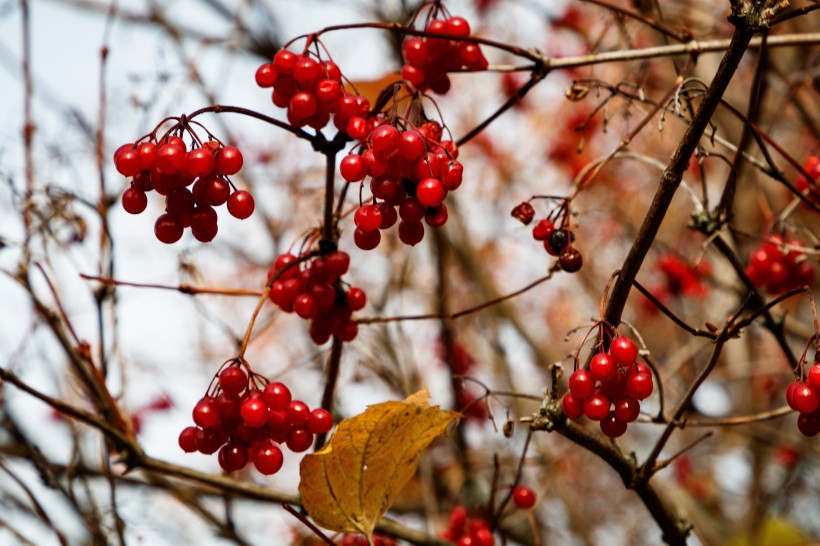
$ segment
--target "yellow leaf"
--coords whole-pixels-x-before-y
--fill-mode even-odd
[[[400,402],[392,401],[368,407],[364,413],[341,422],[328,445],[315,454],[306,456],[301,463],[299,489],[304,507],[317,524],[330,530],[344,532],[356,532],[371,536],[376,525],[391,506],[402,488],[414,474],[422,451],[460,415],[428,404],[429,393],[423,389]]]

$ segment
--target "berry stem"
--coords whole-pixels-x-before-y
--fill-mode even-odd
[[[341,358],[343,350],[343,343],[337,336],[332,337],[331,351],[326,366],[326,380],[321,402],[321,408],[326,410],[332,413],[335,388],[338,378]],[[319,449],[325,444],[327,433],[316,434],[314,445],[314,451]]]

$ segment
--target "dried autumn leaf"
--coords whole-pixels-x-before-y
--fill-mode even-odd
[[[371,406],[362,414],[341,422],[328,445],[315,454],[306,456],[302,461],[300,469],[301,482],[299,488],[303,506],[318,525],[330,530],[363,533],[370,537],[376,525],[392,505],[401,489],[415,473],[421,452],[460,414],[429,406],[429,393],[423,389],[400,402],[393,401]]]

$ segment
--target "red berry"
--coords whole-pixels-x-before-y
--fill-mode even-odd
[[[653,380],[651,374],[644,372],[638,372],[627,378],[627,392],[629,396],[638,400],[643,400],[649,397],[653,390]]]
[[[572,420],[578,420],[584,413],[584,405],[583,400],[576,399],[569,391],[562,397],[562,410],[567,417]]]
[[[346,292],[349,307],[352,311],[356,311],[362,309],[366,304],[366,295],[364,291],[360,288],[356,287],[352,287]]]
[[[315,317],[317,309],[314,298],[311,294],[303,293],[298,296],[294,301],[293,306],[295,313],[300,317],[304,319],[309,319]]]
[[[153,167],[156,159],[157,147],[155,143],[148,141],[140,144],[137,149],[138,154],[142,170],[147,170]]]
[[[609,398],[602,394],[594,394],[584,401],[584,412],[588,418],[594,421],[602,421],[609,413],[611,402]]]
[[[215,167],[216,171],[220,174],[227,175],[232,175],[237,173],[241,168],[243,164],[243,157],[239,149],[233,146],[225,146],[219,150],[216,156]]]
[[[377,204],[378,207],[382,215],[382,221],[379,227],[380,230],[388,229],[394,225],[398,219],[398,214],[395,209],[393,205],[383,202]]]
[[[198,429],[195,427],[188,426],[180,434],[178,442],[180,447],[184,452],[189,453],[197,451],[197,445],[196,440]]]
[[[615,360],[617,365],[623,367],[627,366],[636,360],[638,353],[637,348],[632,340],[624,336],[620,336],[613,340],[610,346],[609,352]]]
[[[616,414],[614,411],[610,411],[604,419],[600,421],[600,427],[603,434],[610,438],[616,438],[621,436],[627,431],[627,423],[618,419]]]
[[[244,400],[240,407],[240,414],[243,422],[249,427],[255,428],[264,426],[267,422],[267,406],[262,398],[251,397]]]
[[[160,216],[156,221],[154,231],[158,240],[166,244],[171,244],[178,241],[182,237],[184,229],[178,218],[167,213]]]
[[[591,358],[589,369],[590,373],[595,380],[603,382],[611,380],[618,371],[614,360],[608,353],[598,353]]]
[[[222,447],[219,451],[218,457],[218,461],[220,465],[225,471],[229,472],[241,470],[248,463],[248,454],[247,450],[241,443],[231,442]]]
[[[301,89],[312,89],[317,85],[319,80],[323,77],[323,67],[316,61],[309,57],[302,57],[297,59],[292,69],[292,74]]]
[[[379,230],[369,231],[364,231],[357,227],[354,232],[354,241],[357,247],[363,250],[371,250],[377,247],[381,239],[381,235]]]
[[[349,154],[340,162],[340,173],[345,180],[349,182],[357,182],[363,180],[366,175],[366,170],[364,162],[360,155],[353,154]]]
[[[263,88],[268,88],[273,87],[277,74],[275,69],[272,63],[265,63],[258,68],[255,74],[255,78],[257,85]]]
[[[638,417],[640,413],[640,403],[637,399],[631,398],[623,398],[616,401],[614,405],[614,414],[617,419],[626,423],[635,421]]]
[[[238,395],[247,388],[248,382],[248,376],[242,368],[237,366],[231,366],[222,370],[222,371],[219,375],[219,384],[224,393],[235,396]]]
[[[374,130],[370,135],[370,142],[372,150],[377,157],[381,158],[385,158],[397,150],[401,139],[399,132],[393,125],[381,125]]]
[[[313,435],[310,431],[303,427],[299,427],[295,428],[292,428],[287,432],[286,443],[290,450],[297,453],[306,451],[311,445],[313,441]]]
[[[525,509],[530,509],[536,504],[536,496],[533,490],[528,487],[522,485],[518,485],[513,489],[512,496],[513,501],[518,508]]]
[[[231,195],[227,202],[227,207],[230,214],[236,218],[242,220],[251,216],[255,207],[253,196],[248,192],[244,190],[238,190]]]
[[[420,181],[416,189],[416,197],[424,206],[431,207],[437,206],[443,202],[446,196],[447,192],[440,180],[430,177]]]
[[[402,132],[398,148],[399,154],[406,159],[416,161],[424,154],[426,146],[425,144],[424,137],[417,131],[413,129],[410,129]]]
[[[590,372],[586,370],[580,369],[575,371],[571,374],[568,382],[569,384],[569,389],[575,399],[584,400],[593,394],[595,390],[595,380]]]
[[[332,428],[333,424],[333,419],[331,415],[327,410],[321,408],[317,408],[312,410],[306,424],[308,430],[314,434],[321,434],[329,432]]]
[[[375,205],[364,205],[357,209],[354,215],[354,222],[358,228],[365,232],[370,232],[378,230],[381,224],[381,210]]]
[[[424,225],[420,222],[407,222],[403,220],[399,224],[398,231],[399,239],[404,243],[411,246],[414,246],[422,240],[424,235]]]
[[[286,410],[292,399],[291,393],[287,386],[280,382],[266,384],[262,394],[262,398],[271,410]]]
[[[812,366],[809,371],[807,375],[806,383],[812,387],[816,392],[820,393],[820,362]]]
[[[122,195],[122,205],[124,210],[130,214],[141,214],[147,207],[147,197],[145,192],[130,186]]]
[[[217,406],[214,398],[206,396],[198,401],[192,412],[194,424],[202,428],[207,428],[214,427],[220,423],[220,418]]]
[[[316,113],[318,106],[318,102],[315,96],[311,93],[302,91],[295,94],[291,97],[289,104],[290,112],[296,117],[302,119],[308,119]]]
[[[268,444],[257,452],[253,460],[253,463],[256,469],[261,473],[265,475],[270,475],[274,474],[280,470],[283,464],[283,455],[280,448],[274,445]]]
[[[291,427],[301,427],[306,423],[310,415],[310,409],[305,403],[299,400],[292,400],[286,408],[286,410]]]
[[[797,425],[798,429],[804,436],[811,437],[820,434],[820,414],[816,413],[801,413],[797,420]]]
[[[143,170],[138,149],[134,144],[126,144],[121,147],[115,152],[114,159],[115,166],[118,172],[124,176],[129,177],[136,175]]]
[[[435,207],[431,207],[426,210],[424,218],[426,223],[433,228],[438,228],[445,224],[448,218],[448,211],[446,205],[443,203]]]
[[[185,174],[191,178],[195,178],[209,174],[213,171],[215,163],[214,156],[209,150],[202,148],[196,148],[187,152],[183,168]]]
[[[187,155],[184,145],[173,143],[166,143],[159,147],[156,156],[155,164],[158,171],[167,174],[177,173],[181,169],[185,163]]]
[[[792,409],[801,413],[809,414],[815,412],[820,406],[820,394],[808,385],[803,382],[793,389],[789,405]]]

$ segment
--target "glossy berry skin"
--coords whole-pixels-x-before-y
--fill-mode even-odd
[[[569,273],[574,273],[581,269],[583,262],[583,258],[580,252],[576,249],[572,247],[567,247],[559,254],[559,264],[562,270]]]
[[[286,409],[289,422],[292,427],[301,427],[307,422],[310,416],[310,410],[306,403],[299,400],[292,400],[288,405]]]
[[[227,202],[227,207],[230,214],[236,218],[241,220],[246,219],[251,216],[254,210],[255,206],[254,200],[252,196],[249,192],[242,190],[238,190],[231,195]]]
[[[171,215],[166,213],[158,217],[156,221],[154,230],[156,238],[160,241],[166,244],[171,244],[180,240],[183,234],[184,229],[178,219]]]
[[[420,222],[407,222],[403,220],[399,224],[398,230],[399,238],[402,242],[410,246],[414,246],[423,240],[424,233],[424,225]]]
[[[296,453],[300,453],[309,449],[313,441],[313,435],[310,431],[303,427],[296,427],[298,428],[293,428],[287,432],[286,441],[287,447],[292,451]]]
[[[806,414],[811,414],[820,408],[820,394],[807,384],[803,383],[793,389],[790,400],[788,400],[789,406],[794,410]]]
[[[434,207],[440,205],[445,199],[447,192],[440,180],[433,178],[427,178],[420,181],[416,189],[416,197],[425,207]]]
[[[512,500],[517,507],[521,509],[531,509],[535,504],[537,499],[533,490],[528,487],[522,485],[518,485],[513,489],[512,496]]]
[[[364,231],[360,228],[357,227],[354,231],[354,242],[359,249],[366,250],[371,250],[377,247],[381,239],[381,235],[379,230],[369,231]]]
[[[208,428],[213,427],[219,424],[220,418],[217,406],[214,398],[209,397],[205,397],[197,402],[192,412],[194,423],[201,428]]]
[[[603,382],[608,381],[613,378],[618,371],[614,360],[608,353],[598,353],[591,358],[589,369],[590,373],[595,380]]]
[[[652,377],[649,373],[643,372],[638,372],[631,376],[627,380],[627,393],[633,398],[639,400],[643,400],[649,397],[653,390],[653,382]]]
[[[219,452],[218,459],[219,464],[225,471],[230,472],[240,470],[248,463],[248,453],[246,448],[240,444],[236,443],[228,443],[221,448]]]
[[[806,384],[810,385],[816,392],[820,393],[820,363],[813,365],[810,369],[807,375]]]
[[[234,396],[238,395],[247,388],[248,379],[247,375],[243,369],[237,366],[231,366],[222,370],[219,376],[219,385],[226,394]]]
[[[572,420],[577,420],[584,415],[584,402],[575,398],[569,391],[562,397],[562,410],[567,417]]]
[[[600,427],[603,434],[610,438],[616,438],[621,436],[627,431],[627,423],[618,419],[614,411],[610,411],[604,419],[600,421]]]
[[[349,182],[355,182],[362,181],[367,174],[364,162],[360,155],[351,154],[344,157],[340,164],[340,173],[345,180]]]
[[[261,473],[265,475],[270,475],[274,474],[280,470],[283,464],[283,455],[281,449],[274,445],[267,445],[256,453],[253,462],[256,469]]]
[[[550,235],[554,231],[555,227],[552,221],[546,218],[539,221],[533,228],[532,234],[534,239],[538,241],[544,241],[548,240]]]
[[[132,187],[125,190],[122,196],[122,205],[124,210],[130,214],[134,214],[134,215],[142,213],[147,207],[148,200],[145,192]]]
[[[800,414],[797,420],[797,425],[798,429],[804,436],[811,437],[817,436],[820,432],[820,413],[815,412],[813,413],[804,413]]]
[[[233,146],[225,146],[219,150],[216,156],[215,169],[219,174],[227,175],[229,176],[237,173],[241,168],[243,164],[243,157],[239,149]]]
[[[292,398],[291,392],[287,386],[280,382],[268,383],[262,392],[262,398],[271,410],[285,410],[291,402]]]
[[[188,426],[180,434],[178,442],[180,447],[184,452],[189,453],[197,451],[196,437],[199,430],[195,427]]]
[[[594,394],[584,401],[584,414],[590,419],[594,421],[601,421],[608,415],[611,403],[608,397],[601,394]]]
[[[640,402],[636,399],[627,397],[616,401],[614,404],[614,412],[615,418],[626,423],[635,421],[640,414]]]
[[[637,348],[632,340],[624,336],[620,336],[613,340],[610,346],[609,351],[618,366],[625,367],[635,361],[638,355]]]
[[[255,428],[264,426],[267,422],[267,406],[262,398],[251,397],[242,402],[240,409],[240,412],[242,420],[247,426]]]
[[[327,410],[321,408],[317,408],[312,411],[306,423],[306,426],[309,431],[314,434],[323,434],[328,432],[332,429],[333,423],[333,419],[331,415]]]
[[[570,391],[575,399],[584,400],[593,394],[595,387],[595,380],[589,371],[581,369],[573,372],[569,379],[569,387]]]

